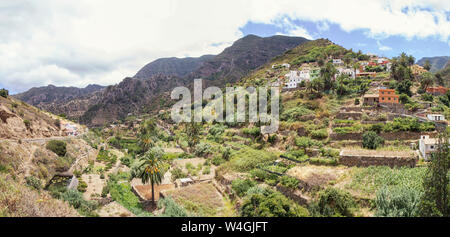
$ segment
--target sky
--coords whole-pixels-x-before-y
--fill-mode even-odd
[[[23,92],[32,87],[49,85],[85,87],[90,84],[110,85],[118,83],[126,77],[132,76],[147,63],[162,57],[196,57],[206,54],[218,54],[238,39],[250,34],[262,36],[280,35],[301,36],[310,39],[327,38],[344,47],[389,57],[393,57],[405,52],[419,59],[426,56],[450,56],[450,1],[442,0],[276,0],[114,0],[0,0],[0,88],[7,88],[12,93]]]

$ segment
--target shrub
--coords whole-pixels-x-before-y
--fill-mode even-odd
[[[230,161],[230,166],[237,171],[242,172],[249,171],[257,167],[258,165],[271,162],[276,160],[278,158],[272,153],[261,150],[258,150],[250,148],[245,148],[236,152],[231,156]]]
[[[47,143],[46,148],[47,149],[53,152],[59,156],[61,157],[66,155],[67,149],[66,151],[66,146],[67,146],[65,142],[64,141],[52,140]]]
[[[24,121],[23,119],[23,122],[25,126],[28,130],[31,128],[31,122],[30,121],[25,119]]]
[[[175,202],[171,197],[166,197],[168,198],[163,198],[158,201],[158,208],[160,209],[165,208],[163,213],[160,215],[163,217],[186,217],[188,216],[186,210]]]
[[[195,155],[199,156],[203,156],[208,154],[211,153],[211,146],[210,144],[201,142],[195,146],[194,151]]]
[[[76,209],[79,210],[80,213],[84,215],[89,215],[91,216],[96,214],[92,213],[97,207],[99,205],[94,201],[88,201],[84,200],[82,194],[76,190],[68,190],[61,195],[62,199],[67,202]]]
[[[219,156],[215,156],[212,160],[211,162],[216,166],[218,166],[226,162],[226,160]]]
[[[25,178],[27,185],[34,188],[38,190],[41,190],[42,189],[42,185],[41,181],[33,176],[29,176]]]
[[[282,176],[280,180],[280,184],[283,186],[293,190],[297,189],[299,185],[299,181],[296,178],[287,176]]]
[[[362,144],[364,148],[371,149],[376,149],[382,145],[384,144],[384,139],[376,134],[374,131],[369,131],[363,134],[363,142]]]
[[[54,124],[59,130],[61,127],[61,121],[58,119],[57,118],[54,122]]]
[[[359,98],[355,98],[354,104],[357,105],[361,104],[360,103],[360,99]]]
[[[241,208],[241,215],[244,217],[304,217],[309,216],[308,210],[300,206],[287,198],[279,192],[266,190],[262,193],[258,193],[250,194],[245,197],[243,204]]]
[[[323,216],[333,217],[340,216],[346,216],[348,217],[353,215],[352,210],[356,205],[356,204],[353,198],[348,192],[331,187],[319,192],[319,197],[318,202],[313,204],[313,211],[316,215]]]
[[[243,197],[249,189],[255,186],[257,184],[253,181],[248,179],[237,179],[232,181],[232,188],[236,193],[239,197]]]
[[[420,202],[421,192],[415,189],[409,187],[397,186],[391,187],[383,187],[377,192],[375,200],[375,204],[377,209],[375,215],[381,217],[414,217],[418,215],[418,207]]]
[[[6,98],[8,97],[9,93],[9,91],[3,88],[4,89],[0,89],[0,96]]]
[[[328,137],[328,133],[326,129],[321,129],[317,130],[311,131],[311,137],[315,139],[324,139]]]

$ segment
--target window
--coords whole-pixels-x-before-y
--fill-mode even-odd
[[[391,100],[391,97],[388,97],[388,100]]]
[[[434,149],[434,145],[431,145],[430,148],[433,149]]]

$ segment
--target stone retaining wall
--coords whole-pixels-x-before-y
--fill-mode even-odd
[[[435,137],[437,133],[433,132],[422,133],[414,132],[396,132],[392,133],[381,133],[380,136],[389,141],[398,140],[419,140],[421,135],[428,135],[431,137]],[[332,133],[331,135],[330,133],[330,138],[335,141],[348,140],[362,140],[363,133],[346,133],[342,134],[336,133]]]
[[[347,166],[367,167],[370,166],[381,166],[400,167],[404,166],[409,167],[415,167],[417,159],[411,156],[395,156],[373,155],[355,155],[343,154],[343,151],[341,151],[339,162],[339,164]]]
[[[336,115],[336,119],[347,119],[352,118],[354,120],[360,120],[362,116],[362,113],[360,112],[340,112]]]

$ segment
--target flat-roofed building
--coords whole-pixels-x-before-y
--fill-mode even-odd
[[[397,104],[399,103],[399,95],[396,95],[395,90],[391,89],[379,89],[379,103]]]

